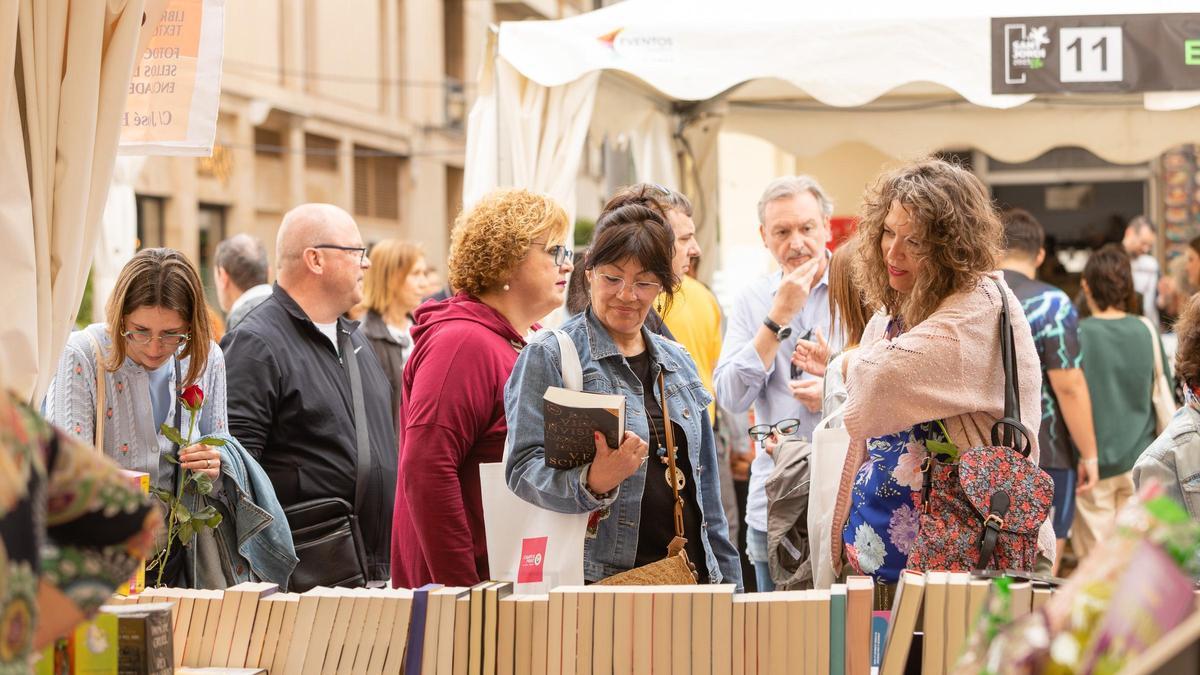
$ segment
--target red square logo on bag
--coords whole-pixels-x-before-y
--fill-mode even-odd
[[[517,582],[522,583],[541,583],[543,579],[543,568],[548,538],[544,537],[536,537],[523,539]]]

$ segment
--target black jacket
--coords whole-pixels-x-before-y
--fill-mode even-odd
[[[370,343],[391,386],[392,391],[391,402],[391,410],[394,418],[398,419],[403,380],[403,368],[405,361],[405,350],[412,347],[412,339],[405,334],[400,341],[393,335],[381,316],[373,310],[369,310],[363,318],[361,331]]]
[[[220,341],[226,360],[230,433],[258,460],[270,478],[283,508],[315,498],[338,497],[354,503],[357,453],[352,394],[347,370],[330,342],[285,291],[276,284],[271,296]],[[385,580],[389,577],[390,537],[397,467],[397,443],[390,404],[391,392],[387,377],[357,323],[340,318],[338,330],[348,332],[356,351],[363,387],[371,450],[371,462],[364,504],[358,510],[372,580]]]

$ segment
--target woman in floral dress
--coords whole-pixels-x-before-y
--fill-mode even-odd
[[[989,444],[990,427],[1003,415],[1004,372],[1000,360],[999,316],[1002,299],[1014,310],[1021,305],[995,273],[1003,230],[984,186],[968,170],[939,160],[922,160],[884,175],[867,195],[858,231],[855,277],[869,305],[883,308],[866,326],[860,348],[848,352],[840,366],[848,389],[843,421],[851,439],[833,517],[831,541],[835,570],[870,575],[878,582],[877,606],[886,610],[890,604],[889,590],[905,567],[918,533],[922,466],[928,453],[953,454],[956,450]],[[1040,417],[1040,365],[1023,311],[1010,311],[1016,339],[1021,420],[1032,432],[1034,444],[1030,459],[1037,463],[1036,435]],[[1053,532],[1039,532],[1039,550],[1053,559]]]
[[[29,673],[29,656],[94,612],[147,554],[162,517],[150,507],[149,498],[125,479],[113,463],[58,431],[10,395],[0,393],[0,673]]]

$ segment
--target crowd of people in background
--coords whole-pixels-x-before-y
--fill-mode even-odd
[[[273,270],[262,242],[240,234],[217,246],[214,276],[225,332],[217,332],[196,267],[176,250],[143,249],[125,266],[101,322],[72,334],[40,411],[61,447],[45,457],[33,480],[51,481],[78,446],[93,446],[122,468],[148,473],[155,489],[175,492],[185,471],[203,473],[214,486],[194,504],[215,504],[223,523],[160,563],[169,584],[219,588],[253,578],[301,590],[315,585],[471,585],[490,578],[479,475],[481,464],[505,461],[508,486],[521,498],[548,510],[590,515],[584,554],[585,577],[590,583],[660,560],[668,550],[684,549],[698,580],[769,592],[777,585],[779,545],[767,490],[783,442],[811,440],[815,429],[844,426],[850,441],[839,475],[822,477],[837,493],[822,539],[788,554],[836,576],[851,572],[876,577],[882,607],[902,568],[934,557],[919,507],[930,497],[931,466],[990,444],[993,424],[1002,417],[1025,431],[1024,452],[1049,475],[1053,496],[1044,520],[1031,528],[1029,567],[1058,574],[1068,540],[1076,559],[1093,548],[1140,483],[1153,477],[1200,518],[1195,478],[1200,469],[1200,299],[1183,292],[1200,286],[1200,239],[1190,242],[1182,281],[1158,271],[1155,227],[1144,217],[1130,221],[1123,240],[1091,253],[1077,299],[1037,277],[1046,267],[1046,234],[1033,215],[1020,209],[998,210],[981,181],[961,166],[930,158],[887,172],[868,188],[855,235],[835,247],[831,227],[834,205],[814,176],[784,176],[766,185],[756,211],[760,236],[777,269],[748,280],[726,313],[694,272],[700,256],[691,202],[679,192],[649,182],[622,188],[605,204],[588,247],[573,250],[567,212],[550,197],[517,188],[492,193],[457,215],[443,288],[418,244],[393,239],[367,244],[351,214],[328,204],[303,204],[285,214],[278,229]],[[565,346],[576,350],[587,392],[626,394],[627,431],[614,447],[598,433],[593,461],[566,471],[545,465],[544,392],[562,385]],[[156,528],[144,502],[131,498],[110,521],[108,545],[136,554]],[[194,385],[203,391],[203,405],[193,407],[182,394]],[[550,316],[569,343],[538,324]],[[1001,356],[1006,338],[1016,362],[1007,370]]]

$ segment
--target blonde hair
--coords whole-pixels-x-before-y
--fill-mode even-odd
[[[829,263],[829,299],[831,323],[843,336],[844,348],[856,347],[860,342],[872,312],[866,302],[862,292],[854,283],[854,267],[857,250],[857,241],[851,238],[838,247],[834,252]]]
[[[882,175],[866,193],[856,236],[857,252],[854,276],[869,306],[884,308],[892,316],[900,317],[910,329],[927,318],[947,296],[973,288],[985,274],[995,269],[1000,256],[1003,228],[985,187],[975,175],[960,166],[932,158],[918,161]],[[919,243],[912,253],[924,265],[910,294],[900,294],[889,285],[886,261],[881,247],[884,221],[894,201],[907,210],[913,226],[912,238]]]
[[[178,358],[190,358],[189,369],[178,386],[188,386],[197,382],[206,368],[213,334],[202,284],[194,266],[182,253],[167,247],[140,250],[122,269],[106,308],[107,330],[112,343],[112,349],[104,366],[109,372],[115,372],[127,358],[126,341],[122,335],[125,317],[140,307],[156,307],[177,312],[187,323],[190,336]]]
[[[534,241],[544,235],[546,251],[559,244],[565,245],[569,224],[565,210],[550,197],[522,189],[505,189],[490,193],[470,209],[460,213],[455,222],[448,262],[448,279],[452,288],[477,297],[505,283],[512,275]]]
[[[418,261],[424,257],[424,252],[419,245],[396,239],[386,239],[379,242],[372,247],[369,254],[371,265],[365,273],[364,284],[364,300],[361,306],[384,316],[390,307],[398,301],[404,281]]]

